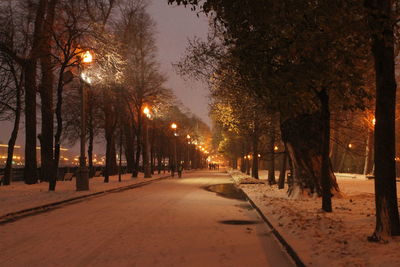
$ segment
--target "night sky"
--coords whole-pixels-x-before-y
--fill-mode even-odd
[[[206,36],[208,29],[208,19],[204,16],[197,17],[195,13],[181,6],[177,7],[173,6],[167,4],[167,0],[154,0],[150,2],[148,11],[156,23],[157,33],[156,37],[160,64],[161,64],[161,71],[167,75],[168,80],[165,86],[172,89],[185,106],[207,123],[210,124],[208,116],[208,97],[207,99],[208,90],[205,86],[197,82],[190,80],[186,81],[176,74],[172,64],[177,62],[184,54],[187,44],[187,40],[191,39],[195,36],[202,37]],[[11,132],[11,123],[5,122],[0,122],[0,143],[7,143]],[[23,145],[24,141],[24,123],[22,120],[20,127],[19,137],[17,141],[17,145]],[[72,149],[78,151],[78,145]],[[39,109],[37,114],[40,115]],[[38,132],[40,130],[38,125]]]

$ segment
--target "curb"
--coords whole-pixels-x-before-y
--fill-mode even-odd
[[[244,193],[247,199],[251,206],[255,209],[262,219],[269,227],[276,238],[284,248],[288,254],[292,259],[295,263],[297,267],[306,267],[306,266],[295,251],[290,245],[275,228],[272,224],[267,218],[261,210],[255,203],[248,195],[245,191],[238,187],[236,183],[232,183],[240,190]],[[235,181],[230,173],[228,173],[234,181]]]
[[[109,193],[120,192],[144,186],[152,183],[158,181],[171,177],[172,176],[169,175],[156,178],[150,181],[145,181],[134,184],[129,185],[110,189],[93,193],[80,196],[59,201],[30,208],[10,213],[0,216],[0,225],[2,225],[13,222],[26,217],[31,216],[38,214],[47,212],[55,209],[64,204],[69,205],[67,204],[72,204],[77,203],[86,199],[94,197],[98,197]]]
[[[295,251],[275,228],[262,212],[260,209],[247,194],[247,193],[242,190],[243,192],[246,196],[248,201],[251,205],[258,213],[266,224],[270,227],[272,232],[274,235],[285,249],[289,255],[293,260],[298,267],[306,267],[306,266]]]

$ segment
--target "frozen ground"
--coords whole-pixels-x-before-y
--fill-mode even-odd
[[[340,176],[338,180],[339,185],[344,194],[343,198],[333,198],[333,213],[327,213],[321,212],[321,199],[316,198],[288,199],[286,195],[286,190],[278,190],[276,186],[271,187],[264,184],[247,184],[239,186],[246,192],[298,254],[307,266],[381,266],[390,267],[400,266],[400,237],[393,238],[386,244],[379,244],[367,242],[367,236],[371,235],[374,229],[375,223],[374,180],[347,178]],[[248,177],[238,172],[232,174],[236,181]],[[261,171],[261,180],[266,179],[266,173]]]
[[[57,209],[0,226],[0,266],[184,266],[250,266],[277,266],[281,267],[294,266],[272,235],[269,228],[260,220],[255,212],[246,202],[234,199],[223,198],[212,192],[204,190],[204,186],[233,182],[227,174],[206,171],[187,174],[181,179],[167,179],[138,188],[90,199],[71,205],[63,206]],[[236,225],[222,223],[230,220],[249,221],[254,224]]]

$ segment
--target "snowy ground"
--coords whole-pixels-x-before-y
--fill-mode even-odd
[[[245,201],[222,197],[203,188],[207,186],[232,182],[228,174],[208,171],[185,173],[181,179],[167,179],[141,187],[96,198],[90,198],[72,205],[66,205],[48,212],[14,221],[0,226],[0,267],[33,266],[128,266],[221,267],[293,267],[293,263],[274,238],[266,224],[262,222],[255,211]],[[233,220],[251,222],[243,225],[226,223]]]
[[[0,186],[0,217],[9,213],[18,211],[68,199],[80,196],[115,188],[122,187],[154,179],[161,177],[165,177],[168,173],[165,174],[155,175],[151,178],[143,178],[143,174],[141,173],[138,178],[132,178],[130,174],[126,174],[122,176],[121,182],[118,181],[118,176],[110,176],[110,180],[109,183],[103,183],[104,177],[96,177],[89,180],[90,184],[89,186],[90,190],[77,192],[76,189],[76,182],[74,177],[71,181],[57,181],[56,191],[52,192],[48,192],[48,183],[40,183],[32,185],[27,185],[22,182],[15,182],[8,186]]]
[[[372,234],[375,225],[374,180],[347,178],[339,175],[338,182],[340,187],[344,194],[342,198],[333,198],[333,213],[325,213],[321,211],[321,199],[315,198],[289,199],[286,194],[286,190],[278,190],[276,186],[271,186],[264,184],[245,184],[239,185],[251,198],[286,240],[298,254],[304,263],[309,266],[400,266],[400,238],[391,239],[388,244],[379,244],[367,242],[367,237]],[[235,172],[231,174],[235,181],[248,177],[239,172]],[[266,179],[266,173],[261,171],[261,180]]]

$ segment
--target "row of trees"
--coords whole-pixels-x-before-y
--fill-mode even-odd
[[[117,147],[120,154],[124,151],[128,170],[134,178],[138,176],[143,150],[143,110],[145,106],[150,107],[154,118],[149,128],[151,136],[151,157],[159,159],[171,156],[172,135],[169,125],[172,121],[180,121],[180,131],[189,132],[200,141],[209,131],[202,121],[183,111],[170,89],[164,87],[166,78],[160,71],[156,56],[155,35],[155,24],[146,10],[148,1],[142,0],[127,1],[123,0],[9,0],[0,2],[0,54],[1,78],[0,115],[7,120],[14,119],[14,128],[8,144],[8,156],[4,174],[4,186],[10,184],[13,153],[22,113],[24,114],[25,130],[25,154],[24,181],[28,184],[35,184],[40,180],[49,182],[49,190],[55,190],[62,142],[75,143],[79,138],[81,131],[81,102],[84,97],[85,130],[88,143],[88,161],[90,170],[93,170],[93,149],[96,138],[101,139],[106,147],[106,155],[105,182],[108,182],[108,176],[117,173]],[[37,139],[40,144],[41,162],[40,175],[36,174],[38,165],[36,155]],[[90,65],[81,62],[88,50],[93,56],[93,61]],[[80,94],[80,87],[86,87],[85,95]],[[40,133],[37,132],[37,124],[40,124]]]
[[[339,128],[330,128],[345,114],[372,108],[371,103],[375,98],[375,133],[374,152],[377,220],[375,231],[370,240],[377,241],[392,235],[400,235],[400,226],[397,202],[395,172],[395,96],[396,86],[394,68],[394,28],[396,24],[396,1],[359,1],[339,0],[335,1],[255,0],[234,1],[230,0],[169,0],[170,3],[189,5],[196,10],[212,15],[214,32],[206,42],[192,41],[189,56],[179,64],[179,68],[183,73],[206,79],[210,82],[213,98],[212,112],[223,131],[222,139],[226,148],[233,154],[233,163],[252,149],[254,176],[257,176],[257,157],[260,140],[266,137],[265,143],[268,154],[273,155],[274,140],[280,136],[290,160],[293,178],[289,192],[315,192],[322,197],[322,209],[328,212],[332,211],[331,196],[339,192],[329,155],[336,147],[330,147],[332,129],[335,137]],[[374,91],[369,77],[375,77],[376,85]],[[274,183],[274,177],[270,177],[270,183]]]

